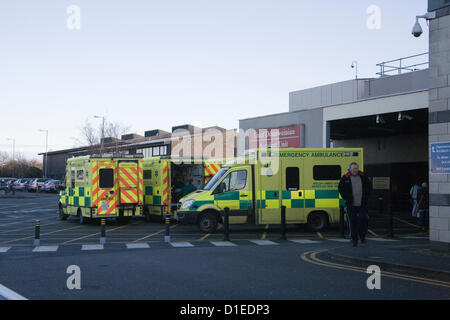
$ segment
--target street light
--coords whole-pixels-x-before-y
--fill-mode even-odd
[[[13,164],[12,162],[12,177],[14,177],[14,169],[15,153],[15,138],[7,138],[8,141],[13,141],[13,145],[12,160]]]
[[[47,178],[47,160],[48,156],[47,158],[48,144],[48,130],[40,129],[38,130],[41,132],[46,132],[46,149],[45,154],[44,171],[44,178]]]
[[[102,121],[102,125],[101,140],[100,151],[100,155],[102,155],[103,147],[104,131],[105,121],[105,117],[103,116],[94,115],[94,118],[98,118],[100,119],[101,117]]]

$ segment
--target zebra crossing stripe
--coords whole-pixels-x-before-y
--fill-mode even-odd
[[[266,240],[249,240],[252,242],[258,245],[278,245],[278,243],[272,242],[274,241]]]
[[[150,248],[150,247],[148,243],[130,243],[126,244],[126,246],[128,249],[135,249]]]
[[[336,238],[328,238],[327,240],[339,242],[346,242],[346,243],[350,242],[350,239]]]
[[[31,251],[34,252],[55,252],[57,251],[59,246],[37,246]]]
[[[189,242],[171,242],[169,243],[173,246],[171,247],[178,247],[176,248],[183,247],[194,247],[194,245],[193,245]]]
[[[384,242],[395,242],[399,240],[390,239],[382,238],[366,238],[369,240]]]
[[[211,241],[210,243],[214,245],[215,246],[221,247],[228,246],[237,246],[237,245],[229,241]]]
[[[300,239],[302,240],[289,240],[295,243],[306,244],[319,243],[322,241],[316,241],[304,239]]]
[[[12,248],[10,247],[0,247],[0,253],[4,253],[8,251],[8,250]]]
[[[97,244],[93,245],[82,245],[82,249],[80,250],[103,250],[104,248],[104,246],[100,244]]]

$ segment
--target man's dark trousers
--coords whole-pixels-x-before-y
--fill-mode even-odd
[[[357,243],[359,237],[360,241],[364,241],[367,233],[368,227],[368,212],[366,207],[347,206],[347,215],[350,233],[352,241]]]

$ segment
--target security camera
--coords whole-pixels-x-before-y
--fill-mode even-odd
[[[413,27],[412,32],[413,36],[416,37],[420,37],[423,32],[422,28],[418,21],[418,20],[417,18],[416,22]]]
[[[424,19],[428,22],[428,20],[435,19],[436,17],[436,13],[434,12],[429,12],[423,15],[416,16],[416,21],[412,29],[412,33],[414,37],[420,37],[423,32],[422,28],[419,22],[419,19],[423,18]]]

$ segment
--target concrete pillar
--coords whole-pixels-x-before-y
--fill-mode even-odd
[[[444,3],[442,7],[436,10],[436,18],[430,21],[430,30],[429,45],[430,55],[429,78],[429,143],[442,142],[450,142],[450,4],[446,5]],[[429,179],[430,201],[430,239],[433,249],[450,251],[450,174],[433,174],[430,172]],[[436,1],[430,0],[429,6],[431,9]]]

